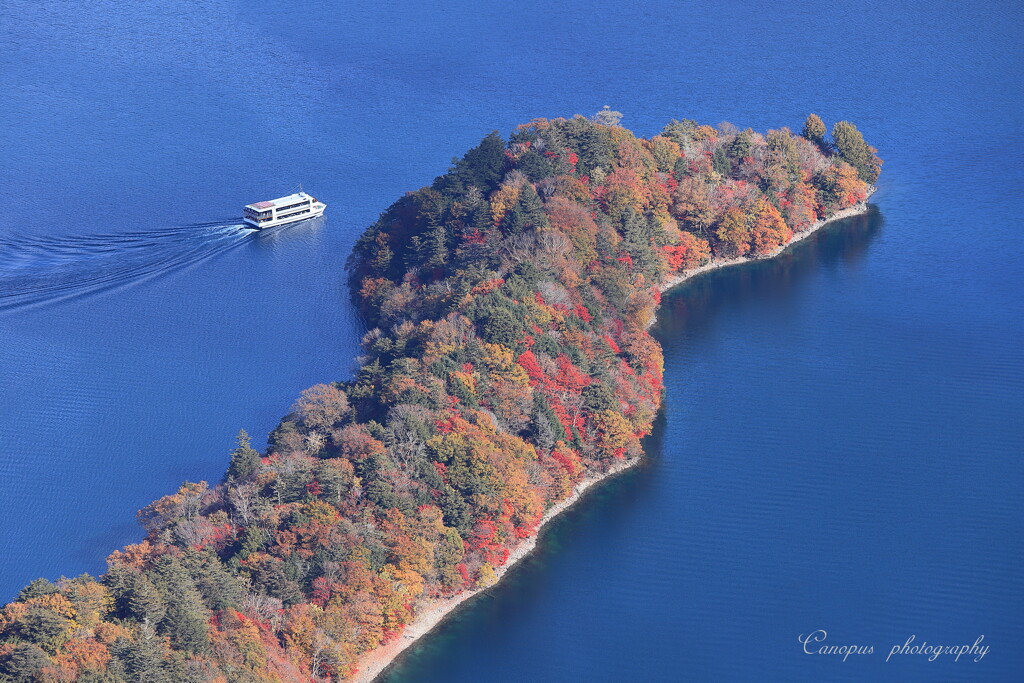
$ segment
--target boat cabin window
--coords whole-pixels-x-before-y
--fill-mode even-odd
[[[304,209],[290,212],[290,213],[282,215],[278,214],[278,219],[287,218],[311,212],[311,208],[306,208]]]
[[[245,210],[245,216],[258,222],[265,222],[272,219],[272,214],[270,210],[264,211],[256,211],[247,207]]]
[[[309,200],[305,200],[297,203],[291,204],[287,206],[277,208],[279,213],[285,211],[300,207],[304,207],[309,205]]]

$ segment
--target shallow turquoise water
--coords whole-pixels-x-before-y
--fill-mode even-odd
[[[591,113],[607,103],[625,113],[624,124],[646,136],[678,116],[764,128],[800,124],[809,111],[856,122],[887,161],[871,215],[832,226],[775,261],[707,275],[666,298],[657,332],[666,350],[666,409],[643,466],[607,485],[553,525],[539,551],[488,596],[471,604],[394,669],[390,681],[853,680],[1011,680],[1023,667],[1020,576],[1022,411],[1021,124],[1021,11],[1015,4],[879,3],[855,7],[789,2],[764,12],[743,3],[453,3],[203,2],[162,7],[109,2],[14,2],[0,6],[0,178],[0,520],[0,593],[8,597],[32,577],[102,571],[107,551],[141,537],[133,511],[187,479],[219,478],[238,427],[264,435],[304,386],[350,374],[361,329],[348,303],[341,267],[357,234],[401,193],[424,184],[492,128],[505,132],[530,117]],[[330,205],[324,221],[259,236],[238,227],[241,204],[290,192],[298,182]],[[883,659],[890,646],[910,635],[945,645],[985,636],[993,651],[980,663]],[[846,660],[802,655],[796,636],[821,627],[840,643],[875,644],[876,655]]]

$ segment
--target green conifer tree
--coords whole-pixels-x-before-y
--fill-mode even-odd
[[[255,475],[260,463],[260,453],[251,447],[250,438],[246,431],[242,428],[236,438],[237,446],[231,453],[230,464],[227,473],[227,480],[243,480],[248,479]]]
[[[861,179],[872,184],[876,181],[880,173],[882,160],[877,157],[875,149],[867,144],[859,130],[851,122],[841,121],[835,124],[832,133],[833,142],[840,157],[856,169]]]
[[[16,645],[10,653],[0,659],[0,680],[12,683],[32,683],[38,680],[37,675],[43,668],[51,664],[49,657],[36,645],[28,644]]]
[[[725,177],[730,176],[732,171],[732,165],[728,156],[728,152],[725,145],[719,145],[715,150],[712,157],[712,164],[714,171]]]
[[[160,623],[159,630],[170,637],[172,646],[176,649],[197,653],[205,652],[209,647],[207,624],[209,614],[195,583],[178,560],[170,556],[164,556],[157,569],[161,589],[164,594],[167,607],[163,618]]]
[[[728,155],[734,159],[742,159],[751,155],[753,148],[753,131],[748,128],[738,133],[729,146]]]
[[[155,625],[161,621],[166,613],[167,606],[162,594],[149,578],[144,574],[136,574],[132,579],[127,595],[127,608],[131,617],[140,622],[147,622]]]
[[[504,232],[509,235],[517,235],[532,229],[543,229],[549,225],[546,215],[543,210],[543,204],[532,184],[525,182],[523,186],[518,199],[516,203],[503,222]]]
[[[165,664],[165,649],[160,638],[151,624],[144,622],[138,628],[134,639],[120,639],[111,650],[120,661],[124,669],[125,679],[131,683],[172,683]]]

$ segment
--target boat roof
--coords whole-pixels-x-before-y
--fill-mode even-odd
[[[299,192],[283,197],[271,200],[258,202],[247,205],[247,208],[251,208],[259,210],[264,210],[276,207],[284,206],[305,200],[312,199],[309,195],[303,192]]]

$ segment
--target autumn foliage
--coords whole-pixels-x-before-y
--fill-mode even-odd
[[[354,299],[369,324],[359,371],[350,381],[317,385],[303,392],[260,454],[242,433],[222,484],[189,483],[139,512],[146,540],[111,553],[105,576],[33,582],[0,611],[0,681],[339,681],[353,673],[362,654],[394,639],[429,600],[491,585],[516,544],[535,533],[546,510],[566,498],[577,483],[639,454],[662,398],[663,357],[647,330],[664,284],[671,276],[717,259],[768,256],[821,218],[865,199],[881,162],[849,123],[837,127],[839,151],[834,154],[820,119],[809,120],[802,138],[782,129],[765,134],[675,120],[650,140],[635,137],[608,111],[600,119],[537,119],[517,128],[507,142],[492,133],[431,185],[400,198],[363,234],[350,260]]]

